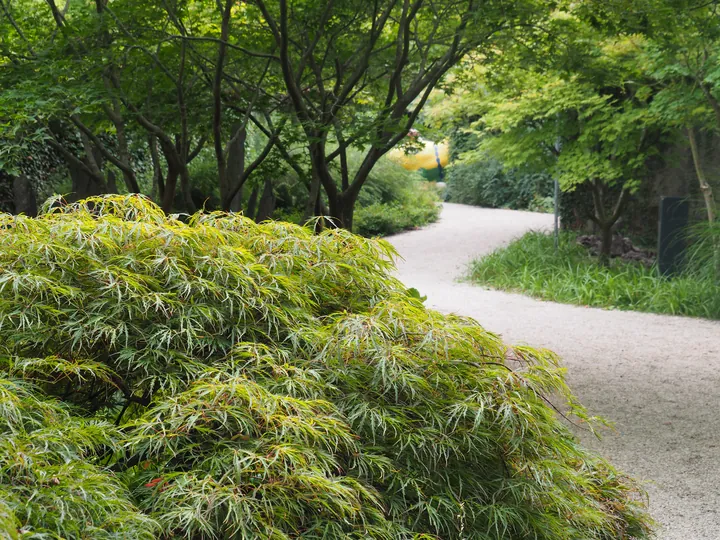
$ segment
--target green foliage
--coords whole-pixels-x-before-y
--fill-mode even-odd
[[[637,539],[649,537],[649,522],[638,486],[602,459],[584,450],[546,401],[550,395],[579,422],[595,425],[567,388],[557,357],[548,351],[506,345],[471,320],[429,311],[391,275],[392,247],[333,229],[318,235],[303,227],[272,222],[259,225],[238,215],[199,214],[184,223],[137,196],[115,196],[64,206],[48,203],[38,219],[1,215],[0,284],[0,521],[10,538],[77,538],[454,539]]]
[[[437,220],[440,212],[439,201],[435,184],[424,181],[419,173],[407,170],[400,165],[385,157],[378,161],[358,197],[353,229],[356,234],[368,237],[389,235],[409,229],[417,228]],[[279,209],[273,214],[273,219],[299,224],[303,222],[307,193],[303,193],[304,197],[287,197],[288,201],[296,205]],[[360,165],[363,156],[356,152],[350,152],[348,158],[350,171],[354,172]],[[297,182],[296,177],[291,180]]]
[[[432,223],[438,219],[440,211],[438,204],[439,199],[433,183],[423,180],[420,173],[408,170],[387,158],[383,158],[376,164],[359,196],[354,221],[354,232],[364,236],[384,236]],[[360,165],[362,155],[354,153],[350,155],[351,171]]]
[[[689,245],[686,262],[686,273],[696,276],[701,279],[714,281],[720,286],[720,222],[716,221],[712,223],[705,221],[692,226],[688,234],[688,241]]]
[[[419,193],[412,205],[380,204],[375,204],[365,207],[359,207],[356,211],[354,228],[356,233],[367,237],[391,235],[405,230],[417,228],[437,220],[440,213],[440,207],[435,196],[430,193]]]
[[[561,235],[559,250],[555,253],[553,237],[543,233],[533,232],[474,263],[471,274],[473,281],[499,289],[525,293],[542,299],[589,306],[720,319],[720,284],[701,272],[691,271],[671,279],[659,277],[656,268],[648,269],[641,265],[614,260],[609,267],[598,266],[585,248],[577,244],[575,233],[565,233]]]
[[[467,204],[497,208],[526,209],[548,211],[546,198],[551,196],[553,189],[553,182],[549,175],[540,173],[523,172],[519,170],[505,168],[500,161],[488,157],[468,163],[459,162],[450,167],[448,174],[447,196],[449,201]],[[552,211],[552,199],[548,210]]]
[[[1,364],[0,392],[0,537],[5,529],[12,538],[154,538],[159,529],[152,519],[138,510],[126,485],[100,464],[100,459],[105,453],[119,451],[121,438],[121,431],[105,421],[74,416],[68,406],[42,394],[28,379],[41,383],[57,375],[58,380],[83,378],[83,372],[92,377],[107,372],[102,366],[81,366],[79,361],[71,370],[61,358],[36,359],[3,357]]]

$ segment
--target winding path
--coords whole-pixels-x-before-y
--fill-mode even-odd
[[[551,228],[552,215],[445,204],[439,222],[423,229],[397,235],[390,239],[404,260],[399,262],[398,274],[405,284],[428,296],[427,306],[473,317],[490,330],[501,334],[506,341],[550,348],[563,357],[571,387],[592,413],[604,416],[615,423],[615,430],[606,432],[601,440],[579,433],[585,443],[610,459],[615,465],[647,483],[653,517],[661,524],[660,540],[720,540],[720,322],[630,312],[599,310],[540,301],[519,295],[494,291],[455,281],[465,274],[468,261],[501,246],[530,229]]]

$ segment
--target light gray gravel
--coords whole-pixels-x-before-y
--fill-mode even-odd
[[[398,274],[405,284],[428,296],[427,305],[444,312],[453,312],[473,317],[490,331],[501,334],[507,342],[550,348],[562,356],[572,389],[593,414],[599,414],[615,422],[615,431],[607,431],[600,440],[580,433],[585,443],[646,484],[651,500],[651,513],[661,525],[660,540],[720,540],[720,336],[720,323],[697,319],[585,308],[546,302],[455,281],[467,272],[467,263],[532,229],[546,229],[552,226],[552,215],[445,204],[440,221],[423,229],[394,236],[390,240],[405,260],[399,261]]]

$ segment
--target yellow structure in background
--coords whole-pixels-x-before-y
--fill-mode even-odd
[[[389,158],[403,166],[406,170],[421,171],[429,179],[437,180],[442,178],[443,174],[443,170],[447,165],[449,161],[449,147],[447,143],[443,142],[437,144],[433,142],[422,139],[417,140],[424,145],[418,153],[406,154],[402,148],[397,148],[389,152]]]

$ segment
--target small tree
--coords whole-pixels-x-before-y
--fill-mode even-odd
[[[600,257],[602,263],[607,263],[610,255],[613,231],[631,195],[646,177],[648,158],[656,153],[663,127],[649,109],[653,92],[638,63],[642,42],[641,38],[606,38],[570,13],[554,15],[554,39],[528,56],[526,51],[509,51],[503,61],[504,69],[492,74],[479,73],[486,82],[479,92],[466,96],[482,116],[474,125],[484,134],[479,151],[497,155],[509,166],[528,166],[549,172],[559,179],[562,189],[571,190],[581,184],[589,184],[593,205],[592,221],[597,225],[602,239]],[[568,49],[552,57],[549,51],[558,49],[562,43]]]

